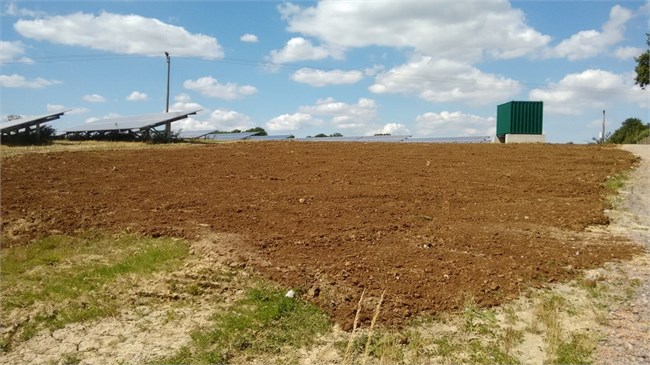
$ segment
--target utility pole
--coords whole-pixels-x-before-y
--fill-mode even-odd
[[[170,54],[167,52],[165,52],[166,59],[167,65],[167,83],[166,104],[166,113],[170,112],[169,111],[169,103],[170,81]],[[171,122],[167,122],[165,126],[165,131],[166,137],[168,141],[171,139]]]
[[[603,110],[602,128],[601,137],[601,144],[604,144],[605,142],[605,110]]]

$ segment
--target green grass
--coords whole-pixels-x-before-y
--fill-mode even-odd
[[[19,308],[25,309],[38,305],[29,322],[20,324],[19,339],[28,340],[42,328],[60,328],[69,323],[80,322],[115,314],[120,306],[110,295],[109,286],[120,290],[134,284],[133,279],[159,271],[177,268],[189,251],[185,242],[171,239],[153,239],[132,235],[110,235],[98,233],[91,233],[80,237],[52,236],[41,239],[24,246],[4,248],[0,256],[0,268],[2,297],[0,303],[3,313]]]
[[[591,356],[594,350],[594,343],[586,334],[573,334],[569,341],[560,343],[556,352],[556,357],[553,363],[570,365],[571,364],[591,364]]]
[[[629,171],[625,171],[619,174],[611,176],[608,176],[606,180],[603,185],[605,189],[604,198],[604,202],[607,209],[612,209],[616,204],[619,192],[625,185],[629,178]]]
[[[284,297],[284,292],[265,286],[259,286],[248,291],[246,297],[227,310],[216,313],[214,317],[214,325],[210,328],[199,330],[193,333],[192,342],[170,358],[161,359],[159,363],[182,363],[186,364],[207,363],[227,363],[237,357],[260,355],[269,356],[281,356],[283,347],[299,348],[310,345],[316,337],[330,329],[329,318],[314,306],[293,298]]]

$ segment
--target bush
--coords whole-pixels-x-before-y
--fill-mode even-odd
[[[44,125],[39,128],[29,128],[25,131],[14,134],[1,135],[0,141],[2,144],[13,145],[41,145],[50,143],[56,131],[51,125]]]
[[[635,144],[649,135],[650,135],[650,124],[646,125],[638,118],[628,118],[623,122],[622,126],[613,133],[607,140],[608,143],[623,144]]]

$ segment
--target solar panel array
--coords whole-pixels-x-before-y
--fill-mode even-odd
[[[406,135],[377,135],[373,136],[365,136],[359,137],[358,142],[401,142],[411,137],[412,136]]]
[[[360,138],[358,137],[314,137],[310,138],[298,138],[294,139],[297,141],[304,142],[355,142]]]
[[[492,138],[488,136],[469,136],[467,137],[434,137],[410,138],[402,141],[408,143],[492,143]]]
[[[33,117],[34,118],[16,119],[11,121],[0,123],[0,133],[8,133],[31,127],[39,124],[48,122],[59,119],[63,115],[67,112],[67,110],[61,112],[53,113],[41,116]]]
[[[290,135],[268,135],[264,136],[251,136],[246,140],[257,141],[278,141],[291,139],[293,137]]]
[[[374,136],[361,136],[339,137],[324,137],[302,138],[296,138],[295,141],[306,142],[363,142],[410,143],[491,143],[492,138],[488,136],[447,137],[413,137],[406,135],[378,135]]]
[[[188,112],[177,112],[161,113],[133,116],[105,119],[66,129],[66,133],[85,132],[122,131],[135,130],[142,130],[150,128],[154,128],[167,123],[172,122],[186,118],[190,115],[196,114],[199,110]]]
[[[181,130],[179,133],[179,138],[186,139],[202,138],[203,137],[214,132],[214,130],[209,130],[191,131],[187,131]]]
[[[241,133],[213,133],[203,136],[207,139],[217,141],[232,141],[243,140],[248,138],[260,132],[243,132]]]

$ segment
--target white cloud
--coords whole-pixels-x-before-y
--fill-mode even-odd
[[[385,67],[384,65],[380,65],[376,64],[371,67],[364,69],[364,75],[367,76],[374,76],[381,71],[385,69]]]
[[[60,16],[50,16],[33,20],[19,19],[14,26],[15,30],[24,37],[41,41],[48,41],[54,43],[75,46],[81,46],[121,54],[127,54],[151,56],[162,56],[164,51],[170,52],[172,56],[198,57],[206,59],[217,59],[223,57],[223,52],[216,38],[200,34],[193,34],[181,27],[167,24],[153,18],[148,18],[137,15],[125,15],[103,12],[97,15],[78,12],[73,14]]]
[[[173,129],[179,131],[177,130],[188,131],[213,131],[217,129],[214,124],[209,121],[196,119],[191,116],[190,117],[174,122],[173,125]]]
[[[91,94],[89,95],[84,95],[82,98],[84,101],[92,103],[101,103],[106,101],[106,98],[98,94]]]
[[[16,5],[14,1],[9,1],[4,11],[3,15],[14,16],[37,17],[41,17],[46,15],[46,13],[41,11],[36,11],[25,8],[20,8]]]
[[[488,104],[509,99],[518,93],[521,85],[518,81],[483,72],[472,66],[454,61],[421,56],[408,63],[378,74],[375,79],[375,83],[368,88],[371,92],[381,94],[389,93],[410,94],[417,94],[420,98],[432,102],[462,102],[472,104]]]
[[[174,101],[179,102],[187,102],[191,101],[191,96],[185,93],[180,93],[182,94],[179,94],[174,97]]]
[[[340,49],[357,48],[376,45],[412,49],[421,54],[434,54],[438,57],[474,63],[486,55],[497,58],[512,58],[535,54],[544,49],[550,40],[549,36],[541,34],[526,24],[525,14],[521,10],[513,9],[508,0],[484,1],[474,1],[469,4],[464,1],[448,1],[441,4],[427,1],[349,1],[323,0],[312,6],[303,7],[286,2],[278,8],[287,23],[289,31],[317,38],[324,44]]]
[[[148,99],[148,95],[145,93],[144,93],[137,91],[133,91],[131,94],[126,97],[126,100],[129,101],[147,101]]]
[[[650,107],[650,102],[646,93],[632,84],[633,78],[631,74],[621,75],[598,69],[589,69],[579,73],[568,74],[557,83],[549,83],[546,88],[539,88],[531,90],[529,94],[529,100],[543,100],[545,113],[572,115],[580,115],[588,108],[600,110],[604,109],[609,105],[615,105],[622,102],[636,103],[643,107]]]
[[[620,47],[615,50],[614,55],[618,58],[622,60],[633,60],[634,58],[639,56],[644,50],[640,48],[634,47]]]
[[[178,101],[170,105],[169,110],[172,112],[190,112],[195,111],[200,109],[204,109],[202,105],[194,102],[178,102]]]
[[[230,131],[236,129],[244,130],[254,127],[251,120],[249,116],[242,113],[231,110],[223,109],[218,109],[213,111],[208,119],[208,121],[218,129],[224,131]]]
[[[378,130],[376,133],[382,134],[401,135],[409,135],[410,133],[409,129],[404,124],[400,123],[388,123],[384,125],[382,129]]]
[[[257,35],[248,33],[241,36],[240,39],[243,42],[253,43],[257,43],[259,41]]]
[[[272,50],[270,55],[268,58],[272,63],[277,64],[310,60],[319,60],[331,57],[338,59],[342,58],[342,50],[339,49],[321,46],[315,46],[308,40],[301,37],[296,37],[289,40],[283,49],[279,50]]]
[[[83,114],[88,112],[88,109],[83,107],[69,108],[59,104],[46,104],[46,109],[48,113],[53,113],[65,111],[67,110],[66,114],[69,115],[78,115]]]
[[[482,117],[457,111],[455,112],[444,111],[439,113],[429,112],[416,116],[416,135],[420,136],[439,137],[449,137],[479,135],[491,135],[495,133],[496,129],[496,119],[493,117]]]
[[[283,131],[294,131],[307,126],[320,124],[320,121],[314,119],[311,114],[301,113],[296,113],[292,114],[283,114],[272,119],[265,124],[268,130],[274,132]]]
[[[256,93],[257,89],[250,85],[239,86],[237,83],[231,83],[221,84],[215,79],[209,76],[203,77],[196,80],[187,80],[182,84],[186,89],[200,92],[202,95],[227,100],[231,100],[246,96],[252,95]]]
[[[321,87],[329,85],[353,84],[359,81],[363,78],[363,72],[355,70],[347,71],[336,69],[337,70],[326,71],[309,68],[302,68],[292,74],[291,79],[294,81],[301,83],[305,83],[315,87]]]
[[[0,87],[15,88],[42,88],[62,83],[56,80],[48,80],[40,77],[33,79],[27,79],[23,76],[15,74],[10,75],[6,75],[2,74],[4,75],[0,75]]]
[[[22,42],[18,41],[4,41],[0,40],[0,64],[12,62],[25,63],[33,63],[32,59],[22,56],[25,52],[25,47]]]
[[[626,22],[632,18],[632,12],[616,4],[611,10],[609,19],[603,26],[602,31],[593,30],[589,30],[578,32],[562,42],[549,52],[548,56],[565,57],[571,60],[575,60],[587,58],[595,56],[604,52],[611,46],[622,40],[624,34]]]
[[[352,129],[359,130],[368,126],[368,123],[376,119],[377,115],[377,105],[374,100],[365,98],[360,98],[356,104],[351,104],[337,101],[330,97],[325,99],[318,99],[315,105],[307,105],[299,107],[299,112],[306,114],[331,117],[330,122],[335,128],[346,129]]]
[[[170,107],[170,111],[175,112],[190,112],[198,110],[202,110],[202,114],[210,111],[201,105],[197,103],[192,101],[189,95],[182,93],[174,97],[174,103]]]

